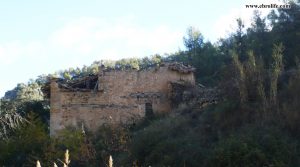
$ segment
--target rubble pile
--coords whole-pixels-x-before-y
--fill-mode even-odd
[[[169,69],[175,71],[179,71],[177,72],[183,73],[185,74],[190,73],[195,71],[195,67],[194,69],[193,67],[188,65],[186,66],[181,63],[175,62],[174,63],[170,63],[168,66]]]
[[[170,85],[170,94],[169,92],[170,97],[169,97],[172,103],[172,106],[175,107],[179,106],[181,104],[185,104],[193,106],[194,109],[200,109],[210,104],[214,104],[218,102],[220,100],[219,97],[220,92],[219,92],[217,88],[207,88],[202,85],[194,86],[186,82],[182,81],[178,81],[176,82],[171,82]]]

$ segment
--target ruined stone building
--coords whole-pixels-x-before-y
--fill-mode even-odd
[[[105,123],[124,123],[132,121],[134,119],[144,117],[153,114],[171,112],[171,103],[169,97],[172,86],[169,85],[173,82],[183,81],[194,85],[195,81],[193,72],[193,68],[177,63],[169,63],[143,70],[127,69],[129,70],[104,69],[100,69],[98,75],[92,75],[72,80],[67,82],[59,79],[52,78],[50,85],[50,134],[52,135],[61,130],[69,126],[81,127],[83,124],[89,131],[96,131],[99,126]]]

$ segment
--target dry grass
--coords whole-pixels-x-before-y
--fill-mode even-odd
[[[61,161],[63,163],[63,167],[68,167],[71,161],[70,159],[69,150],[67,149],[65,153],[64,161],[65,162]],[[108,163],[108,167],[113,167],[113,159],[111,155],[109,157]],[[36,167],[41,167],[41,164],[39,160],[37,160],[36,165]],[[58,167],[56,163],[54,161],[54,167]]]
[[[109,165],[109,167],[113,167],[113,160],[111,155],[110,154],[109,161],[108,167]]]

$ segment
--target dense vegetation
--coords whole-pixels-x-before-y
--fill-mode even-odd
[[[118,61],[96,61],[92,65],[79,68],[72,68],[52,74],[70,80],[74,78],[97,73],[99,65],[103,64],[107,67],[124,69],[129,68],[142,69],[157,65],[163,61],[177,61],[192,65],[197,68],[196,75],[197,81],[208,87],[218,87],[221,91],[222,100],[218,103],[201,109],[195,109],[191,106],[185,105],[180,106],[170,114],[157,116],[143,120],[133,127],[126,125],[120,127],[102,126],[96,135],[70,128],[62,132],[60,138],[52,138],[48,137],[49,129],[49,100],[43,96],[42,87],[46,84],[48,75],[42,75],[35,80],[31,80],[26,84],[20,84],[13,90],[7,92],[1,100],[0,123],[0,166],[32,166],[38,158],[44,166],[50,166],[55,162],[59,164],[58,158],[62,157],[66,149],[70,150],[71,166],[105,166],[108,156],[113,155],[115,166],[213,166],[244,166],[248,167],[265,166],[300,166],[300,57],[300,6],[299,2],[291,2],[292,9],[279,9],[270,13],[267,18],[262,18],[259,12],[254,13],[252,26],[246,29],[241,19],[237,19],[238,28],[228,38],[222,39],[213,44],[205,39],[197,29],[192,27],[188,28],[187,33],[183,40],[186,50],[162,56],[156,55],[140,59],[125,59]]]

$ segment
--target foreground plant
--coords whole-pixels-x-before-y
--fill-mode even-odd
[[[108,167],[109,165],[109,167],[113,167],[113,160],[111,155],[110,154],[109,161]]]
[[[65,153],[65,157],[64,161],[65,162],[61,161],[63,163],[63,167],[68,167],[71,161],[70,161],[69,157],[70,157],[68,148]],[[39,159],[36,164],[36,167],[41,167],[41,165],[39,161]],[[54,167],[58,167],[56,163],[54,161],[53,165],[54,163]]]
[[[9,102],[4,102],[2,99],[0,102],[0,139],[2,139],[6,138],[9,132],[19,127],[25,120],[22,116],[13,109],[11,107]]]
[[[64,167],[68,167],[69,163],[70,165],[69,152],[67,148],[65,155]]]

